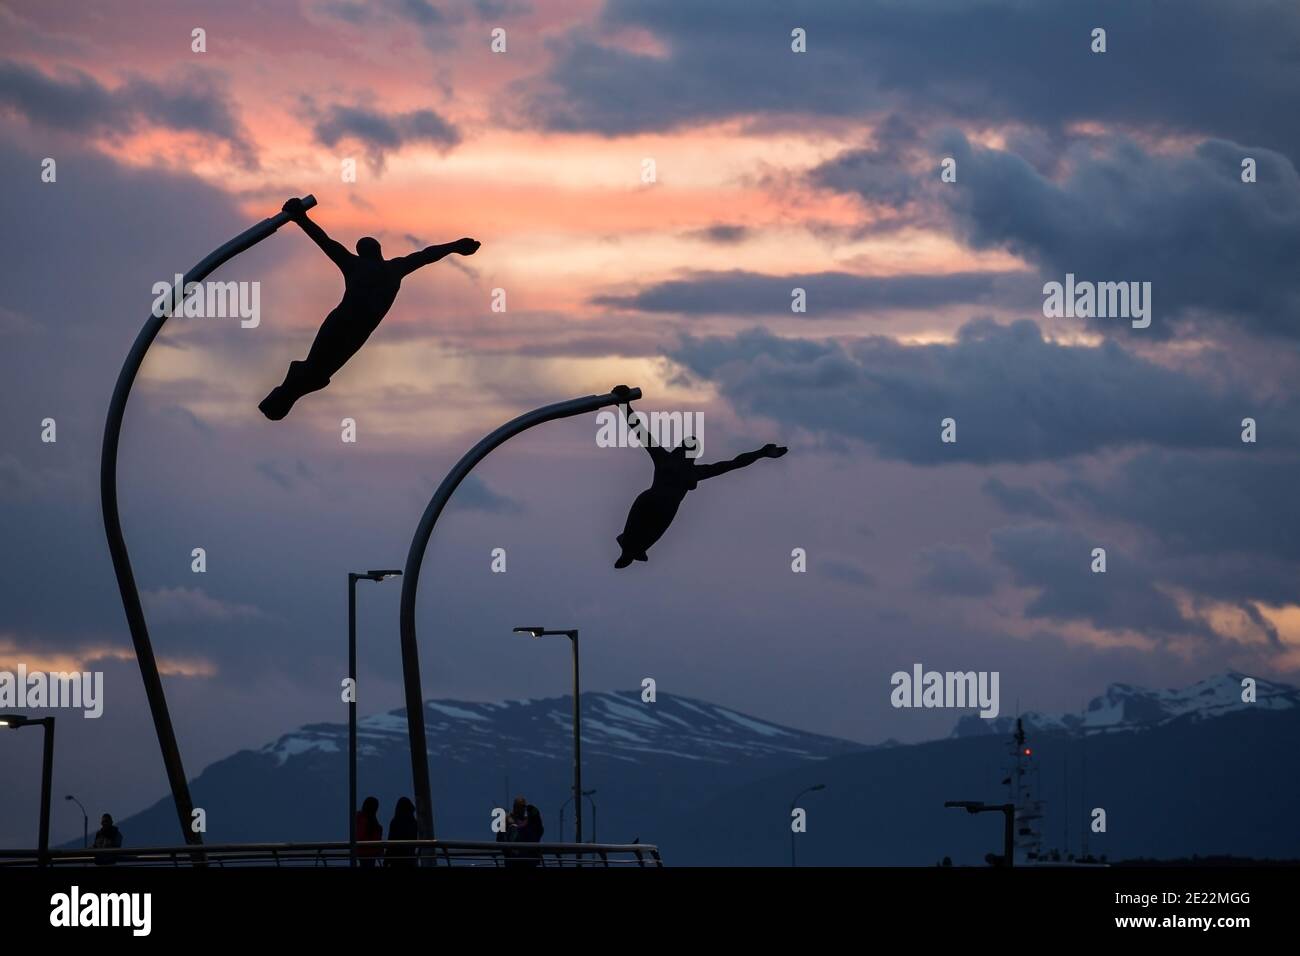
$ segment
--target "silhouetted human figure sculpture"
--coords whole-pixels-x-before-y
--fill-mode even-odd
[[[121,831],[116,827],[110,814],[106,813],[101,816],[101,827],[95,834],[92,847],[98,849],[121,848],[123,839]],[[116,858],[109,855],[96,855],[95,861],[96,865],[111,865],[116,863]]]
[[[697,464],[687,453],[695,448],[695,439],[688,436],[680,446],[670,452],[657,445],[628,403],[622,403],[621,407],[630,427],[637,430],[641,443],[649,453],[654,464],[654,473],[651,487],[636,498],[629,512],[623,533],[615,538],[623,551],[613,566],[619,569],[627,567],[634,561],[648,561],[647,551],[665,532],[673,520],[682,501],[688,492],[694,490],[699,482],[749,465],[763,458],[779,458],[787,453],[788,448],[769,443],[757,451],[744,453],[731,460],[712,464]]]
[[[388,837],[389,841],[402,840],[417,840],[418,832],[414,803],[408,798],[403,796],[397,802],[394,815],[390,822]],[[385,867],[414,867],[416,863],[414,847],[388,847],[385,854]]]
[[[358,844],[383,840],[383,830],[378,818],[379,800],[373,796],[369,796],[364,799],[361,809],[356,813],[356,839]],[[357,855],[359,865],[365,867],[374,867],[381,851],[378,847],[358,846]]]
[[[404,277],[421,267],[437,261],[452,253],[468,256],[478,251],[480,243],[467,237],[444,245],[434,245],[406,256],[386,260],[382,257],[380,243],[370,236],[357,240],[355,256],[309,219],[300,199],[294,198],[284,204],[283,209],[317,244],[342,272],[345,282],[343,299],[325,318],[305,360],[291,362],[283,384],[274,388],[258,407],[271,420],[282,420],[300,397],[328,386],[332,377],[362,346],[392,306]]]

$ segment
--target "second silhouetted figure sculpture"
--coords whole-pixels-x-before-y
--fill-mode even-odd
[[[403,278],[420,267],[437,261],[449,254],[473,255],[481,244],[467,237],[448,244],[431,246],[406,256],[386,260],[382,257],[380,243],[370,236],[358,240],[355,255],[325,233],[321,227],[310,220],[300,199],[294,198],[284,204],[283,209],[317,244],[342,272],[345,282],[344,297],[324,320],[305,360],[291,362],[283,384],[274,388],[258,407],[271,420],[282,420],[300,397],[328,386],[332,377],[363,345],[393,304]]]
[[[686,438],[681,445],[670,452],[661,447],[641,424],[628,402],[621,406],[630,426],[638,431],[641,444],[647,449],[654,463],[653,485],[636,498],[629,512],[623,533],[615,538],[623,550],[613,567],[623,569],[635,561],[648,561],[646,550],[660,538],[670,525],[687,493],[697,487],[698,482],[747,466],[763,458],[779,458],[787,453],[788,448],[770,443],[756,451],[744,453],[731,460],[712,464],[698,464],[688,454],[694,447],[694,438]]]

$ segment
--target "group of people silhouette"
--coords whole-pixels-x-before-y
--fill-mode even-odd
[[[471,256],[481,247],[477,240],[464,238],[392,259],[384,259],[379,241],[372,237],[358,239],[354,255],[309,218],[301,199],[292,198],[282,208],[341,270],[346,287],[340,303],[326,316],[304,361],[292,361],[283,382],[272,390],[258,407],[269,420],[282,420],[302,396],[326,387],[331,379],[364,344],[393,305],[403,279],[416,270],[452,254]],[[749,465],[763,458],[781,458],[789,449],[771,443],[727,461],[710,464],[695,463],[693,438],[687,437],[679,447],[666,451],[643,426],[627,400],[619,406],[652,459],[654,470],[651,486],[634,499],[622,533],[615,537],[621,551],[613,566],[619,570],[648,559],[647,550],[661,538],[673,521],[684,498],[699,482]],[[629,392],[624,385],[614,391]]]
[[[374,867],[382,863],[386,867],[413,867],[417,864],[414,847],[390,847],[384,848],[363,845],[384,840],[384,830],[378,818],[379,802],[375,796],[367,796],[356,815],[357,862],[364,867]],[[414,802],[404,796],[398,799],[388,830],[388,841],[417,840],[418,834]]]
[[[408,846],[388,846],[384,848],[366,845],[385,841],[384,830],[378,816],[380,804],[375,796],[367,796],[356,813],[355,820],[358,864],[363,867],[413,867],[417,865],[415,848]],[[545,831],[540,811],[521,794],[515,798],[511,812],[505,816],[505,828],[496,834],[496,841],[512,844],[540,842]],[[398,798],[388,829],[387,841],[413,841],[419,838],[415,806],[408,797]],[[510,847],[502,852],[507,866],[536,866],[541,862],[538,851]]]

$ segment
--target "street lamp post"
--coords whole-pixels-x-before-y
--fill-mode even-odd
[[[580,713],[579,631],[575,629],[550,630],[540,627],[515,627],[514,633],[530,634],[534,639],[546,636],[564,636],[570,639],[572,647],[573,675],[573,744],[574,768],[573,795],[575,810],[575,843],[582,843],[582,811]]]
[[[49,831],[55,718],[51,716],[42,718],[32,718],[16,714],[0,714],[0,726],[16,729],[39,724],[44,727],[42,779],[38,853],[40,865],[45,866],[49,864]]]
[[[428,768],[427,744],[415,617],[415,607],[421,566],[435,524],[452,494],[474,467],[493,450],[513,436],[542,423],[595,411],[607,405],[625,404],[641,397],[641,389],[618,386],[608,394],[587,396],[538,408],[514,419],[490,433],[461,458],[440,484],[423,513],[410,547],[404,569],[401,599],[401,641],[403,676],[413,781],[420,838],[434,839],[432,800]]]
[[[799,800],[803,795],[807,793],[820,791],[825,789],[825,784],[818,784],[806,788],[794,797],[791,803],[791,808],[790,812],[792,817]],[[792,826],[791,831],[791,868],[797,867],[796,852],[796,834]]]
[[[65,796],[65,801],[72,801],[76,803],[82,812],[83,818],[83,848],[88,848],[88,815],[84,806],[75,796],[69,794]]]
[[[106,538],[169,783],[184,839],[189,844],[202,844],[202,836],[191,827],[193,806],[160,675],[150,638],[121,525],[117,496],[117,462],[120,434],[127,401],[146,354],[171,312],[169,308],[152,311],[137,337],[120,371],[108,410],[101,453],[100,494]],[[282,212],[258,223],[215,250],[185,274],[182,280],[182,291],[201,281],[226,261],[265,239],[290,220],[288,213]],[[302,199],[303,208],[316,206],[315,197],[307,196]]]
[[[349,867],[356,867],[357,756],[357,670],[356,653],[357,645],[356,622],[356,584],[358,580],[381,581],[387,577],[402,575],[400,570],[372,570],[364,572],[350,572],[348,576],[348,632],[349,636],[348,669],[351,696],[349,703],[349,805],[348,822],[349,844]]]

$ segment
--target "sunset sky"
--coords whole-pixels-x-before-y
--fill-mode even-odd
[[[1300,678],[1298,312],[1300,305],[1300,8],[1292,3],[946,0],[632,2],[361,0],[97,3],[0,1],[0,169],[4,281],[0,285],[0,668],[103,670],[106,700],[101,720],[60,714],[55,788],[123,818],[168,790],[101,527],[97,479],[104,415],[117,373],[152,304],[151,290],[296,195],[315,194],[314,219],[347,247],[373,234],[390,257],[467,235],[483,242],[473,258],[448,258],[409,277],[387,319],[329,386],[274,423],[256,410],[343,292],[337,269],[291,224],[213,276],[261,283],[261,321],[172,318],[149,355],[127,411],[119,465],[122,517],[189,775],[241,747],[258,747],[306,721],[343,721],[347,572],[402,564],[422,509],[443,474],[482,434],[529,408],[626,384],[642,388],[644,409],[703,413],[705,461],[780,442],[791,454],[700,486],[645,564],[615,572],[616,533],[652,471],[643,451],[598,447],[589,416],[544,426],[496,451],[458,492],[433,538],[418,601],[425,696],[488,700],[568,693],[563,649],[510,636],[516,624],[583,628],[586,689],[658,686],[802,728],[867,742],[944,736],[958,714],[891,709],[889,674],[912,668],[1000,670],[1003,709],[1075,710],[1113,681],[1173,688],[1228,669],[1293,683]],[[396,583],[361,584],[361,713],[401,707]],[[1043,317],[1043,284],[1070,273],[1085,281],[1151,281],[1154,320]],[[12,777],[0,791],[0,845],[31,845],[39,782],[39,734],[0,738]],[[75,837],[81,821],[59,801],[55,839]],[[1094,547],[1107,548],[1107,574],[1088,571]],[[958,442],[939,442],[943,418],[957,419]],[[190,572],[192,548],[207,550],[207,573]],[[1244,417],[1258,421],[1258,442],[1240,441]],[[507,549],[508,573],[490,573],[496,547]],[[791,572],[792,549],[807,551],[808,573]],[[1091,52],[1093,28],[1107,29],[1107,52]],[[40,441],[44,418],[57,420],[57,443]],[[346,417],[357,420],[358,442],[339,440]],[[791,312],[793,288],[806,289],[807,312]],[[57,161],[57,181],[41,182],[42,159]],[[806,30],[807,53],[791,51],[793,29]]]

